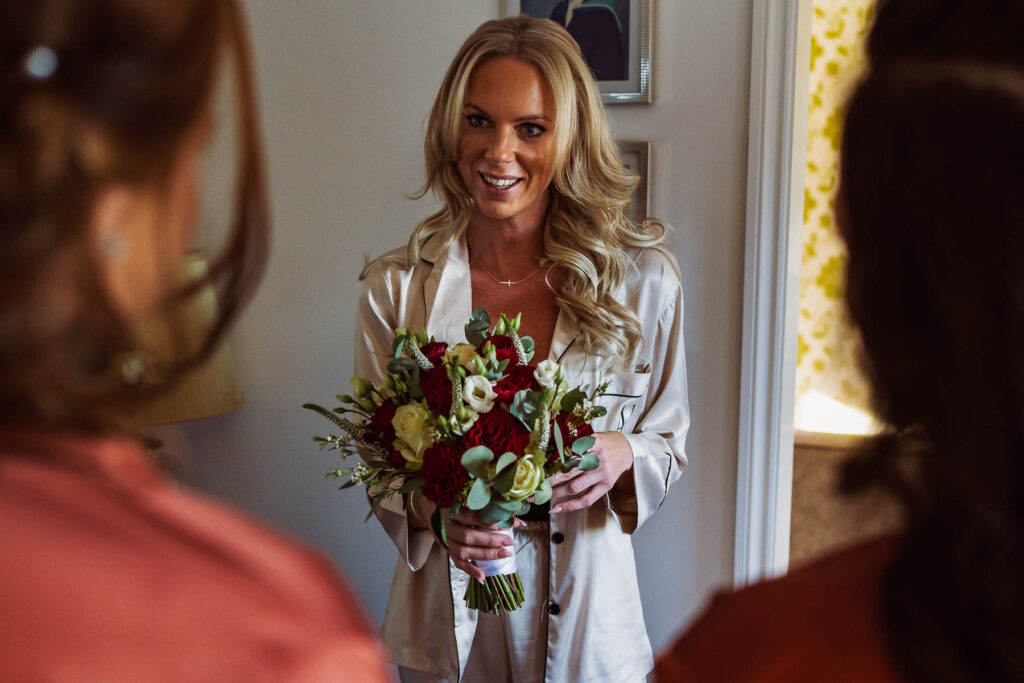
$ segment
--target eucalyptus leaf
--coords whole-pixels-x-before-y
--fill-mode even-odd
[[[513,516],[494,501],[493,501],[477,513],[480,519],[483,524],[498,524],[505,520],[509,519]]]
[[[560,405],[561,410],[566,412],[572,414],[576,406],[585,400],[586,396],[584,392],[578,387],[571,390],[564,395],[561,400]]]
[[[516,393],[509,408],[510,413],[522,422],[525,427],[532,430],[535,420],[540,416],[541,408],[542,394],[527,389],[523,389]]]
[[[513,488],[515,481],[516,468],[512,467],[507,469],[495,478],[492,482],[492,487],[501,494],[506,494]]]
[[[464,329],[467,341],[474,346],[478,346],[484,342],[488,335],[488,331],[490,327],[490,319],[486,309],[482,307],[479,307],[472,312],[469,322],[465,325]]]
[[[495,466],[491,478],[495,477],[510,464],[516,461],[517,457],[514,453],[507,452],[500,456]]]
[[[403,357],[399,358],[396,358],[389,362],[388,367],[388,372],[394,374],[399,374],[403,372],[410,372],[418,368],[416,361],[410,358]]]
[[[520,501],[497,501],[496,499],[495,503],[497,506],[513,515],[523,514],[529,505]]]
[[[581,456],[591,450],[596,442],[596,439],[592,436],[587,436],[585,437],[581,437],[575,440],[572,445],[571,448],[574,454]]]
[[[485,479],[476,479],[467,498],[467,507],[472,510],[481,510],[491,502],[491,492],[490,487]]]
[[[493,452],[485,446],[482,445],[471,448],[464,452],[461,458],[461,463],[465,469],[480,479],[486,479],[489,473],[488,468],[489,463],[493,460],[494,456]]]
[[[552,487],[549,479],[545,479],[538,488],[533,497],[534,504],[538,505],[542,505],[549,501],[552,495]]]
[[[566,471],[576,468],[581,462],[581,458],[577,457],[573,457],[575,458],[571,458],[565,462],[565,467]]]
[[[513,519],[511,517],[510,519],[504,520],[497,522],[498,528],[503,529],[508,529],[512,527],[514,523]]]
[[[599,458],[593,453],[589,452],[582,456],[582,457],[578,467],[581,471],[588,471],[596,469],[600,464]]]
[[[436,507],[433,512],[430,519],[431,527],[435,535],[441,542],[443,546],[447,547],[446,527],[446,523],[442,509],[438,507]]]
[[[607,408],[600,406],[594,406],[591,410],[591,417],[594,419],[605,416],[607,413]]]
[[[561,459],[565,451],[561,427],[554,420],[551,425],[558,456]]]
[[[399,490],[400,494],[408,494],[418,489],[425,483],[423,479],[419,478],[411,478],[406,480]]]
[[[535,351],[535,342],[530,336],[526,336],[521,338],[521,343],[528,359],[531,359]]]

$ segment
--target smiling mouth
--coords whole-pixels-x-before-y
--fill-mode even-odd
[[[496,176],[480,172],[479,174],[487,186],[499,190],[508,190],[522,182],[522,178]]]

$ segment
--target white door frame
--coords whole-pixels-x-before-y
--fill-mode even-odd
[[[795,384],[802,235],[812,0],[753,0],[745,269],[734,570],[734,583],[738,586],[786,571],[788,564],[792,484]]]

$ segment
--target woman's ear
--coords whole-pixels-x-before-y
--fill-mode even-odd
[[[150,193],[124,184],[115,184],[101,190],[94,201],[88,228],[89,245],[101,286],[115,310],[127,319],[133,319],[150,309],[160,297],[158,264],[150,263],[154,251],[150,248],[157,221],[157,205]]]

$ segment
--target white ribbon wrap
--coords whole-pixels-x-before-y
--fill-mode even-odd
[[[477,560],[473,563],[484,572],[485,577],[514,574],[517,570],[517,564],[514,546],[505,546],[511,553],[510,557],[501,558],[494,560]],[[505,535],[514,539],[514,529],[510,529],[488,530],[489,533],[496,533]]]

